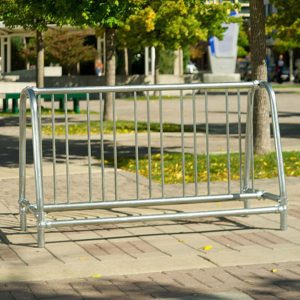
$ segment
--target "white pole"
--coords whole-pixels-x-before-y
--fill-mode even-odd
[[[11,72],[11,38],[9,35],[7,38],[7,72]]]
[[[155,47],[151,47],[151,75],[155,76]]]
[[[145,47],[145,56],[144,54],[145,58],[144,60],[145,68],[145,75],[148,76],[149,74],[149,47]]]
[[[3,38],[1,38],[1,72],[2,74],[5,73],[5,47],[4,42],[5,44],[5,39]]]

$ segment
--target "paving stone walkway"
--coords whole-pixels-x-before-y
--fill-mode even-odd
[[[0,183],[1,187],[0,202],[0,299],[175,299],[241,300],[258,299],[300,299],[300,178],[287,178],[287,187],[289,199],[289,227],[287,231],[279,231],[279,215],[259,215],[235,217],[211,218],[175,221],[162,221],[151,223],[138,223],[54,229],[48,230],[46,247],[42,249],[36,247],[36,232],[34,218],[28,217],[29,227],[27,232],[20,231],[17,201],[18,197],[18,143],[17,120],[11,119],[0,119],[1,128],[0,143]],[[79,195],[84,192],[77,181],[86,178],[86,171],[75,165],[72,176],[75,183],[74,193]],[[297,150],[299,146],[299,136],[286,134],[285,139],[289,140],[288,146]],[[273,178],[259,182],[270,191],[278,184]],[[132,208],[127,211],[123,209],[107,213],[125,215],[129,212],[137,215],[140,211]],[[123,173],[122,184],[130,192],[129,184],[132,174]],[[296,127],[300,124],[298,115],[294,113],[291,117],[294,122]],[[63,215],[71,218],[75,215],[80,216],[80,212],[70,212]],[[35,192],[28,178],[29,194]],[[280,113],[286,118],[288,111],[283,109]],[[218,207],[227,207],[227,204],[214,204]],[[54,217],[60,217],[58,212]],[[255,204],[261,205],[258,200]],[[176,208],[171,206],[170,211]],[[148,212],[156,209],[150,208]]]

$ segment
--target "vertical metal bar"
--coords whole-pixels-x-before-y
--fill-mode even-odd
[[[116,117],[116,112],[115,93],[112,94],[113,106],[113,132],[114,156],[114,180],[115,196],[115,200],[119,199],[118,198],[117,179],[117,166],[118,168],[117,159],[117,133],[116,122],[117,124]]]
[[[90,99],[88,92],[86,95],[87,114],[87,129],[88,147],[88,169],[89,187],[89,202],[93,201],[92,200],[92,176],[91,157],[91,133],[90,114]]]
[[[229,117],[229,111],[228,94],[228,90],[225,91],[225,92],[226,118],[226,136],[227,154],[227,180],[228,194],[232,193],[231,192],[231,166],[230,157],[231,159],[230,150],[230,136]]]
[[[163,92],[159,91],[159,109],[160,127],[160,146],[161,164],[161,194],[163,199],[164,197],[164,185],[165,181],[164,172],[164,153],[163,134],[163,112],[162,97],[162,93]]]
[[[275,148],[277,161],[278,177],[279,188],[280,198],[280,205],[282,209],[280,212],[280,230],[287,230],[288,225],[287,224],[287,217],[288,219],[287,210],[287,203],[288,205],[285,179],[284,166],[282,154],[282,150],[280,138],[280,131],[278,117],[277,106],[276,101],[275,94],[270,84],[266,82],[263,82],[259,84],[265,88],[268,94],[270,103],[272,120],[274,139]]]
[[[138,138],[138,129],[137,110],[137,96],[135,91],[134,94],[134,118],[135,136],[135,153],[136,171],[136,196],[138,200],[140,198],[139,191],[139,157]]]
[[[181,131],[181,143],[182,161],[182,193],[184,197],[185,195],[185,153],[184,134],[184,127],[183,102],[183,92],[184,91],[180,90],[180,113]]]
[[[65,116],[65,136],[66,154],[66,176],[67,194],[67,202],[69,205],[70,201],[70,186],[69,167],[69,137],[68,118],[68,105],[67,94],[65,94],[64,97],[64,106],[65,112],[64,110]]]
[[[205,113],[206,131],[206,159],[207,177],[207,194],[210,195],[210,163],[209,144],[209,128],[208,109],[208,97],[207,90],[205,90]]]
[[[43,144],[42,127],[42,109],[41,100],[41,96],[40,94],[37,98],[38,109],[39,121],[39,125],[38,123],[40,134],[40,151],[41,157],[43,160],[42,144]]]
[[[240,97],[240,89],[238,89],[237,96],[237,101],[238,119],[238,139],[239,157],[239,168],[240,186],[240,192],[242,192],[242,175],[243,177],[242,170],[242,149],[241,132],[241,114]]]
[[[56,148],[55,129],[55,125],[56,127],[55,121],[55,117],[54,100],[54,94],[52,94],[51,97],[51,107],[52,125],[52,151],[53,169],[53,202],[56,203],[56,163]]]
[[[250,126],[251,137],[250,142],[251,140],[250,146],[251,144],[251,188],[253,191],[254,187],[254,142],[253,125],[253,117],[254,101],[255,89],[252,88],[251,97],[251,128]]]
[[[36,97],[33,91],[29,88],[28,93],[30,101],[31,110],[32,128],[33,153],[34,159],[35,184],[36,188],[36,194],[37,216],[37,229],[38,247],[45,247],[45,227],[44,200],[43,177],[42,165],[41,142],[40,118],[38,114],[39,108],[38,110],[38,105]]]
[[[243,188],[244,192],[250,188],[249,183],[250,179],[250,175],[251,169],[250,170],[251,160],[251,133],[251,128],[252,124],[251,115],[251,92],[249,89],[247,99],[247,112],[246,127],[245,146],[245,158],[244,173]]]
[[[253,174],[253,167],[252,169],[253,163],[253,102],[255,90],[251,89],[248,93],[247,102],[247,121],[246,125],[245,156],[245,166],[244,177],[243,190],[246,191],[251,188],[250,187],[250,181],[251,171]],[[244,200],[244,208],[250,208],[250,204],[249,200]],[[252,181],[252,187],[251,187],[253,190],[253,183]]]
[[[194,89],[192,93],[193,113],[193,138],[194,156],[194,176],[195,192],[195,196],[198,196],[198,167],[197,162],[198,164],[197,153],[197,133],[196,114],[196,102],[195,95],[195,91]]]
[[[20,224],[21,230],[26,231],[27,227],[26,208],[22,204],[23,201],[26,200],[26,102],[27,98],[25,90],[23,91],[20,97],[20,106],[19,125],[19,137],[20,135],[19,142],[19,204],[20,220]]]
[[[103,96],[101,92],[99,95],[99,99],[100,106],[99,110],[100,116],[100,131],[101,151],[101,177],[102,195],[102,201],[106,200],[105,199],[105,177],[104,152],[104,130],[103,117],[104,113],[103,106]]]
[[[147,128],[148,146],[148,169],[149,187],[149,198],[152,198],[152,159],[151,154],[152,156],[151,149],[151,133],[150,114],[150,106],[149,91],[147,91]]]

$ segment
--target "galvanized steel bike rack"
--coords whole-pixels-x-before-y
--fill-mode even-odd
[[[255,82],[195,84],[159,85],[59,88],[26,88],[21,92],[20,115],[19,197],[20,217],[21,229],[26,230],[27,225],[26,216],[28,212],[33,213],[37,220],[38,247],[45,247],[45,229],[54,227],[67,226],[148,221],[184,219],[207,217],[236,216],[257,214],[280,213],[280,228],[284,231],[287,227],[287,199],[276,102],[274,92],[268,82]],[[254,95],[257,89],[265,89],[269,98],[278,175],[278,194],[255,188],[254,184],[253,123],[253,105]],[[69,150],[70,136],[68,130],[68,126],[70,119],[67,106],[67,94],[85,93],[87,109],[86,115],[87,133],[86,144],[87,148],[88,198],[85,202],[70,201],[70,155]],[[116,93],[133,93],[134,97],[131,103],[133,111],[134,135],[135,183],[136,199],[121,198],[118,183],[119,170],[118,165],[118,135],[116,126],[117,122],[117,106]],[[161,93],[166,91],[178,91],[178,99],[180,116],[179,149],[182,154],[182,193],[171,197],[166,196],[164,156],[166,149],[164,142],[165,137],[164,126],[164,99]],[[227,190],[223,193],[212,193],[210,175],[210,147],[209,98],[210,94],[224,89],[225,138],[227,161]],[[66,219],[49,219],[46,214],[58,211],[94,210],[102,210],[116,208],[218,202],[223,201],[244,201],[244,208],[197,211],[184,211],[173,213],[130,215],[110,217],[101,217]],[[206,192],[200,194],[198,180],[194,180],[194,195],[187,195],[185,175],[185,147],[184,108],[186,91],[191,91],[190,99],[192,107],[191,123],[193,129],[190,133],[193,143],[194,162],[193,166],[194,178],[198,178],[197,161],[197,156],[200,152],[198,143],[199,133],[197,126],[198,119],[196,112],[196,106],[200,104],[198,98],[202,97],[204,117],[203,122],[205,126],[201,133],[204,138],[205,142],[201,150],[206,155],[207,173],[207,185]],[[52,156],[53,173],[52,178],[53,199],[45,201],[44,190],[43,157],[41,114],[39,96],[45,94],[51,94]],[[56,120],[54,106],[54,98],[55,94],[65,94],[65,100],[64,125],[66,129],[64,138],[65,150],[64,158],[66,170],[66,200],[62,202],[56,201],[57,189],[56,160],[56,146],[57,140],[55,134]],[[113,93],[113,120],[112,147],[114,199],[110,200],[106,198],[105,148],[104,143],[105,137],[103,129],[103,96],[107,93]],[[101,190],[100,201],[93,201],[92,179],[93,175],[91,141],[92,136],[91,127],[90,94],[98,94],[100,136],[98,136],[100,158]],[[145,104],[147,129],[146,134],[148,161],[148,196],[141,195],[140,188],[141,183],[139,169],[140,148],[139,143],[140,134],[138,130],[137,95],[140,91],[146,95]],[[153,184],[151,170],[151,156],[153,152],[150,110],[152,103],[148,94],[155,91],[159,93],[157,101],[159,125],[159,148],[161,172],[160,197],[153,197]],[[231,167],[231,151],[230,144],[231,138],[229,114],[229,94],[234,88],[236,96],[237,137],[238,143],[240,181],[238,191],[232,192]],[[35,202],[26,198],[26,105],[28,98],[30,103],[35,183]],[[241,92],[246,90],[247,94],[246,127],[245,139],[243,138],[241,116]],[[276,204],[262,207],[250,207],[250,199],[265,199],[274,200]],[[198,91],[203,92],[199,97]]]

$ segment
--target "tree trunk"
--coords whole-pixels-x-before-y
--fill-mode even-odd
[[[266,58],[266,48],[265,25],[265,13],[264,2],[260,0],[250,0],[250,27],[251,31],[250,38],[251,60],[252,72],[252,80],[267,80],[267,70],[265,58]],[[254,102],[253,128],[254,134],[254,152],[258,154],[262,154],[270,152],[271,148],[270,128],[269,111],[269,105],[266,92],[262,90],[256,91]]]
[[[105,46],[106,44],[106,56],[105,81],[107,86],[111,86],[116,84],[116,30],[111,28],[107,28],[105,36],[106,40]],[[113,118],[113,93],[107,93],[105,98],[104,115],[104,119],[107,120],[112,120]]]
[[[37,31],[36,34],[36,43],[37,53],[36,72],[36,83],[38,88],[43,88],[44,86],[44,41],[43,32],[39,31]]]

